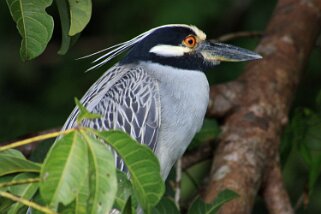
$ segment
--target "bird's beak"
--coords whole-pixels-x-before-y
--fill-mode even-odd
[[[253,60],[260,59],[263,57],[258,54],[252,51],[237,47],[232,45],[215,42],[204,41],[204,42],[199,43],[199,45],[197,48],[206,61],[214,63],[218,63],[222,61],[235,62],[244,61],[248,61]]]

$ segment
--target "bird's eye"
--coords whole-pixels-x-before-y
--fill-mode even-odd
[[[187,36],[183,41],[183,43],[186,47],[193,48],[194,48],[197,42],[196,37],[192,35]]]

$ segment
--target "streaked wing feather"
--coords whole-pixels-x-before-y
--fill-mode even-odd
[[[102,118],[91,120],[84,120],[82,125],[100,130],[119,129],[125,131],[142,144],[147,144],[154,152],[156,148],[157,138],[160,125],[160,102],[158,84],[156,80],[149,76],[147,72],[141,67],[116,66],[105,73],[89,90],[81,100],[84,106],[91,112],[101,114]],[[79,113],[76,107],[63,128],[69,128],[75,125],[75,119]],[[120,170],[126,170],[123,161],[115,153],[115,159],[117,166]],[[109,74],[110,71],[115,74]]]

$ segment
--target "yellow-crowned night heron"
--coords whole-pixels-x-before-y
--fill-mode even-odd
[[[111,47],[100,52],[108,52],[95,60],[97,64],[91,68],[99,67],[118,55],[128,50],[127,55],[118,63],[105,72],[103,76],[94,83],[81,100],[82,104],[91,112],[101,114],[103,118],[84,121],[82,125],[100,130],[119,129],[125,131],[139,142],[147,145],[153,150],[160,162],[162,176],[165,179],[176,160],[183,154],[196,132],[200,130],[209,100],[209,85],[204,72],[223,61],[247,61],[261,58],[257,53],[233,46],[219,43],[206,41],[206,35],[195,26],[176,24],[174,25],[166,25],[154,28],[126,42]],[[64,129],[74,127],[78,111],[76,107],[65,124]],[[124,170],[124,163],[115,153],[115,163],[120,170]]]

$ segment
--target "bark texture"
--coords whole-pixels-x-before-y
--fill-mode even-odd
[[[249,63],[243,75],[237,80],[228,84],[211,88],[211,100],[208,112],[208,116],[217,116],[224,117],[224,124],[219,146],[215,152],[211,174],[211,180],[203,197],[208,201],[212,201],[218,193],[228,187],[238,193],[241,197],[226,204],[221,208],[220,213],[251,213],[255,198],[260,188],[270,213],[294,213],[283,185],[281,172],[279,167],[278,154],[279,139],[283,129],[288,120],[288,112],[303,70],[321,28],[321,0],[279,0],[261,41],[256,50],[263,56],[263,60]]]

